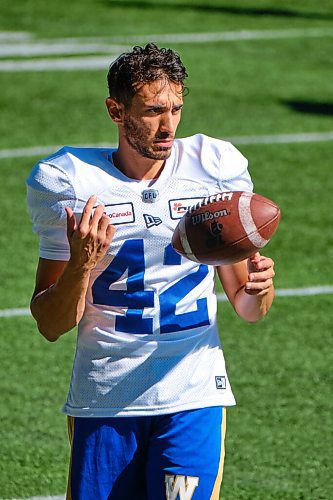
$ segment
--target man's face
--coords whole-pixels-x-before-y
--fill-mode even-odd
[[[181,111],[183,103],[182,88],[180,84],[176,84],[165,80],[157,80],[152,82],[145,84],[138,88],[137,92],[133,97],[130,107],[126,108],[124,113],[123,128],[125,137],[129,145],[143,157],[158,160],[166,160],[170,155],[172,145],[181,116]]]

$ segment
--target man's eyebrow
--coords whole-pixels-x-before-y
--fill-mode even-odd
[[[146,104],[145,106],[146,108],[155,109],[160,109],[168,107],[164,104]]]
[[[144,107],[147,109],[164,109],[168,108],[168,105],[166,104],[146,104]],[[176,104],[171,107],[173,108],[182,108],[184,104],[182,103],[180,104]]]

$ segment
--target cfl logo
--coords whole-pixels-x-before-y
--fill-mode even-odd
[[[157,190],[153,189],[148,189],[143,191],[142,192],[142,198],[143,202],[148,203],[152,203],[156,202],[159,198],[159,193]]]
[[[167,500],[191,500],[193,496],[195,490],[199,483],[199,479],[198,477],[179,475],[172,475],[166,474],[165,476],[166,496]]]

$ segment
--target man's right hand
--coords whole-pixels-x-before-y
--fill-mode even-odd
[[[74,214],[71,208],[66,207],[67,219],[67,235],[70,247],[71,256],[68,264],[73,268],[77,270],[89,271],[94,268],[99,261],[104,257],[111,243],[116,230],[114,226],[109,223],[111,219],[104,213],[105,209],[104,205],[97,205],[93,213],[94,206],[97,200],[97,196],[93,195],[88,200],[84,208],[79,224],[77,224]]]
[[[50,341],[54,341],[77,325],[81,319],[85,309],[85,299],[90,277],[90,272],[105,255],[109,247],[115,232],[115,227],[109,224],[109,218],[104,212],[105,207],[99,204],[93,212],[97,197],[92,195],[88,200],[84,208],[79,224],[77,224],[73,211],[66,207],[67,219],[67,235],[70,247],[70,261],[49,260],[40,258],[36,275],[36,284],[31,303],[31,311],[43,336]]]

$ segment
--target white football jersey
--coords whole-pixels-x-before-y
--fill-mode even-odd
[[[63,409],[68,415],[93,417],[154,415],[217,405],[227,406],[235,404],[227,375],[216,323],[215,271],[213,267],[198,264],[178,255],[171,246],[171,238],[175,227],[188,208],[202,198],[223,191],[252,191],[252,184],[247,168],[247,160],[229,143],[199,134],[188,138],[175,140],[171,153],[160,176],[155,180],[138,181],[127,177],[114,166],[112,159],[113,150],[105,148],[78,148],[66,147],[36,165],[28,179],[28,206],[35,231],[40,235],[40,256],[45,259],[68,260],[70,256],[66,232],[65,206],[71,207],[79,220],[88,197],[95,193],[117,230],[107,254],[91,273],[84,315],[78,326],[77,345],[68,397]]]

